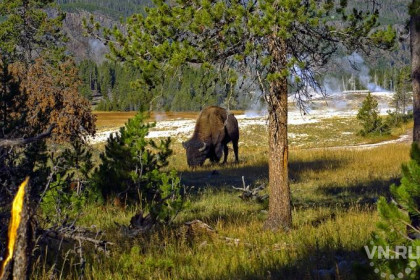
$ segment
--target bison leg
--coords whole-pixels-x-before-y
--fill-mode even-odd
[[[229,150],[227,145],[225,143],[224,148],[224,159],[223,163],[226,163],[227,161],[228,154],[228,150]]]
[[[217,158],[215,152],[212,150],[211,149],[209,156],[210,161],[212,162],[216,162],[217,160]]]
[[[238,140],[234,140],[236,141],[232,141],[234,151],[235,157],[235,162],[239,162],[238,155]]]
[[[220,143],[216,145],[215,148],[215,161],[218,162],[219,162],[222,156],[223,149],[223,145]]]

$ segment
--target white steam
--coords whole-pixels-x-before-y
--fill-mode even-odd
[[[88,48],[89,46],[88,53],[89,57],[91,58],[98,63],[102,63],[104,61],[105,57],[105,55],[107,52],[108,51],[106,46],[99,40],[95,39],[89,39],[88,42]]]
[[[335,59],[334,61],[337,65],[343,72],[352,76],[351,81],[336,81],[339,89],[341,86],[341,91],[348,90],[359,90],[361,89],[355,88],[355,84],[350,88],[344,88],[345,86],[344,84],[349,82],[351,83],[355,83],[355,79],[356,77],[362,85],[372,92],[387,92],[387,90],[381,87],[372,80],[369,74],[369,67],[365,63],[364,59],[357,53],[355,52],[350,55],[340,58]],[[338,92],[336,87],[334,92]]]

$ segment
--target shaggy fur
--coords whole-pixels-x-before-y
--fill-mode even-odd
[[[228,150],[227,144],[232,141],[236,162],[238,162],[238,150],[239,130],[237,120],[233,114],[229,114],[225,109],[215,106],[204,108],[200,114],[197,120],[193,135],[189,141],[182,143],[186,151],[188,166],[193,166],[202,165],[208,157],[213,162],[219,162],[223,152],[224,154],[224,159],[223,163],[227,162]]]

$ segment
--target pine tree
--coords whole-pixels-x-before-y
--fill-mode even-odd
[[[403,116],[406,114],[409,101],[411,97],[410,93],[411,91],[411,82],[410,71],[409,67],[404,67],[400,69],[398,69],[396,78],[395,93],[393,97],[393,100],[396,111],[397,114],[401,114]]]
[[[115,196],[119,199],[124,199],[129,201],[138,201],[143,212],[149,213],[153,221],[158,222],[168,222],[180,208],[182,204],[180,193],[180,182],[174,171],[166,172],[161,170],[168,165],[168,158],[172,153],[170,146],[170,138],[163,140],[158,144],[153,140],[146,139],[150,128],[155,124],[144,124],[144,117],[142,113],[138,113],[133,119],[128,120],[125,126],[121,128],[119,134],[110,136],[105,147],[105,152],[100,155],[102,162],[95,172],[95,181],[98,188],[102,193],[105,199]]]
[[[33,138],[39,135],[51,135],[51,129],[54,140],[63,141],[82,139],[95,131],[95,119],[87,102],[77,94],[79,81],[74,62],[64,52],[64,46],[66,39],[60,29],[64,15],[59,13],[53,16],[47,14],[47,9],[51,7],[53,0],[8,0],[0,2],[0,73],[0,117],[0,140],[9,140],[25,138]],[[5,200],[9,200],[24,176],[31,176],[31,184],[34,194],[38,195],[38,191],[45,186],[48,169],[46,162],[46,151],[45,136],[36,143],[31,143],[26,146],[0,147],[0,155],[2,167],[0,171],[0,193],[4,195]]]
[[[97,198],[97,193],[92,185],[91,174],[94,167],[91,148],[76,140],[70,144],[72,145],[63,151],[50,154],[50,158],[49,165],[53,167],[49,175],[51,179],[50,187],[45,190],[40,207],[42,210],[42,215],[51,223],[58,223],[62,222],[63,218],[72,219],[77,217],[87,201],[92,200]]]
[[[7,63],[12,63],[18,61],[23,62],[27,65],[33,62],[35,58],[41,54],[53,60],[57,59],[60,60],[63,56],[65,38],[60,29],[65,15],[61,13],[57,13],[55,17],[47,16],[46,9],[51,7],[53,0],[8,0],[0,2],[0,17],[4,17],[0,24],[0,54]]]
[[[201,0],[195,1],[181,0],[173,1],[155,0],[154,7],[146,10],[147,15],[137,14],[129,18],[124,32],[118,29],[104,30],[105,38],[109,43],[113,57],[132,64],[142,72],[138,86],[153,88],[161,82],[161,73],[178,66],[193,63],[199,63],[205,68],[211,67],[217,64],[228,65],[240,69],[239,64],[244,66],[255,76],[263,76],[269,86],[264,91],[269,113],[269,188],[270,192],[268,228],[290,228],[292,224],[291,213],[290,190],[288,180],[288,154],[287,125],[289,79],[295,81],[298,97],[309,96],[309,87],[321,89],[315,78],[314,70],[326,64],[338,48],[338,44],[347,47],[350,53],[373,45],[387,48],[395,41],[395,32],[390,28],[386,29],[378,28],[378,12],[374,0],[366,12],[348,9],[346,1],[283,0],[227,1],[215,1]],[[88,32],[95,32],[96,27],[92,19],[88,27]]]
[[[95,123],[96,119],[91,110],[90,104],[88,100],[80,96],[78,91],[80,83],[78,75],[78,71],[74,62],[70,58],[63,62],[59,62],[57,66],[52,65],[42,58],[38,58],[33,65],[31,65],[21,85],[24,92],[29,93],[25,102],[27,123],[31,130],[42,131],[52,124],[55,124],[53,140],[64,141],[71,141],[79,139],[84,140],[88,134],[92,136],[95,132]]]
[[[402,177],[400,185],[392,185],[391,190],[392,202],[387,202],[386,198],[381,197],[378,203],[378,210],[380,217],[380,221],[377,226],[378,230],[374,235],[373,245],[383,248],[390,248],[390,256],[386,258],[379,258],[378,249],[373,249],[374,247],[370,246],[371,252],[375,251],[374,259],[371,265],[376,267],[376,273],[385,273],[389,277],[391,274],[395,276],[394,279],[402,278],[407,279],[416,279],[420,272],[420,258],[418,248],[420,248],[420,149],[417,143],[413,143],[411,150],[411,159],[409,163],[402,166]],[[405,251],[406,255],[398,255],[397,251],[401,253]],[[404,249],[398,249],[398,246],[403,246]]]
[[[364,136],[371,134],[384,134],[389,133],[388,127],[382,123],[382,119],[379,115],[378,103],[376,99],[372,96],[370,91],[363,102],[361,107],[358,112],[357,117],[361,124],[363,128],[358,132]]]

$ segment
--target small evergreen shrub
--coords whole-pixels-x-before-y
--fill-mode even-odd
[[[91,179],[91,172],[93,169],[92,154],[89,148],[78,141],[74,141],[72,145],[56,156],[53,152],[50,156],[51,167],[50,178],[50,183],[44,194],[40,205],[42,212],[50,223],[59,223],[66,218],[75,218],[87,203],[98,199],[98,193],[93,187]]]
[[[363,136],[372,135],[379,135],[390,134],[390,127],[385,123],[383,123],[381,117],[379,116],[378,103],[376,99],[369,92],[362,104],[362,107],[358,110],[357,119],[361,122],[362,128],[358,133]]]
[[[388,115],[385,120],[385,123],[390,127],[398,127],[409,122],[409,121],[413,119],[413,115],[412,113],[404,114],[394,111],[388,111]]]
[[[124,127],[120,128],[120,133],[115,135],[111,135],[107,141],[105,152],[100,155],[102,162],[95,172],[95,183],[105,199],[109,199],[116,196],[129,202],[137,201],[142,209],[144,213],[149,213],[153,221],[168,223],[174,215],[181,209],[182,203],[180,180],[175,171],[167,171],[163,169],[168,166],[168,159],[172,152],[170,148],[171,139],[168,138],[157,143],[153,140],[146,138],[150,128],[155,126],[155,124],[144,124],[144,117],[142,113],[138,113],[134,118],[129,120]]]

